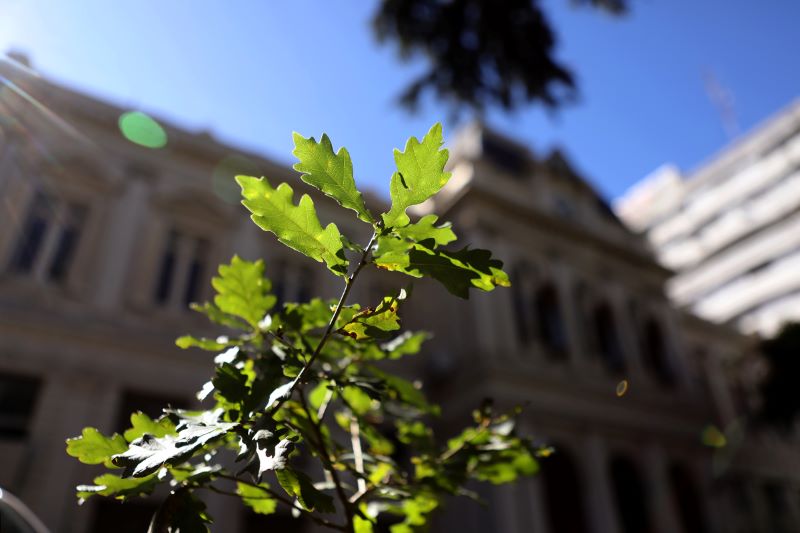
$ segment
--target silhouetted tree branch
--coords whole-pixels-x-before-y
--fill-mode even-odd
[[[407,59],[419,55],[427,56],[429,69],[411,83],[400,95],[400,102],[409,109],[414,110],[425,92],[433,92],[438,99],[449,102],[457,112],[464,107],[480,113],[493,105],[511,111],[525,104],[538,102],[553,110],[577,96],[573,73],[554,57],[556,38],[549,22],[536,0],[382,0],[373,20],[375,34],[380,41],[396,41],[402,58]],[[626,12],[627,0],[572,0],[574,4],[593,6],[614,14]]]

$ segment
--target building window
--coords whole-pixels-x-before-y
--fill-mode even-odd
[[[183,303],[187,306],[191,303],[198,301],[202,287],[202,282],[205,271],[209,245],[205,239],[196,239],[194,242],[194,248],[192,251],[184,293]]]
[[[33,271],[37,259],[41,254],[51,217],[52,201],[47,195],[37,192],[34,196],[25,219],[12,256],[10,267],[12,271],[24,273]]]
[[[41,384],[40,380],[33,377],[10,374],[0,374],[0,439],[16,440],[26,438],[29,424],[34,412]]]
[[[174,231],[170,231],[167,240],[164,251],[162,255],[161,264],[158,277],[155,294],[155,300],[160,304],[166,303],[169,298],[172,282],[174,274],[176,257],[178,252],[177,248],[178,234]]]
[[[173,229],[168,234],[162,255],[154,292],[154,299],[157,304],[166,306],[179,300],[184,308],[199,299],[206,270],[210,245],[206,239],[182,234]]]
[[[598,306],[595,310],[593,318],[594,326],[594,335],[598,352],[607,368],[613,372],[620,373],[625,370],[625,364],[624,357],[618,331],[612,310],[607,304],[603,303]]]
[[[25,274],[63,284],[67,277],[77,249],[81,233],[87,217],[88,210],[81,204],[59,200],[38,191],[33,197],[16,244],[12,253],[9,268],[13,272]]]
[[[588,524],[584,507],[584,495],[577,469],[571,455],[561,446],[556,446],[556,453],[541,462],[543,480],[545,489],[545,501],[547,512],[547,516],[551,531],[561,533],[585,533],[589,532]]]
[[[671,386],[675,384],[675,379],[668,358],[668,351],[665,338],[662,333],[662,329],[656,320],[652,318],[648,318],[644,325],[641,340],[641,351],[645,364],[660,383],[667,386]]]
[[[516,331],[519,341],[522,346],[526,346],[531,340],[533,328],[532,325],[533,320],[532,311],[528,303],[527,295],[529,286],[529,278],[528,269],[521,265],[519,265],[514,268],[512,275],[512,300]]]
[[[567,348],[566,332],[558,294],[554,286],[547,284],[536,293],[536,313],[540,338],[551,356],[555,358],[562,359],[566,356]]]
[[[54,251],[47,273],[47,277],[54,281],[63,282],[67,276],[69,267],[73,259],[77,246],[81,231],[87,215],[87,209],[83,206],[75,204],[70,204],[63,212],[63,217],[56,240]]]
[[[622,456],[612,458],[610,465],[610,471],[620,526],[623,533],[652,533],[652,528],[650,522],[648,500],[646,487],[639,474],[636,466],[629,458]]]
[[[701,495],[689,471],[682,464],[673,464],[669,470],[669,478],[674,500],[677,504],[679,519],[683,529],[683,533],[707,533],[708,530],[705,518],[701,505]]]

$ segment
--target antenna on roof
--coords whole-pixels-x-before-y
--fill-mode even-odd
[[[703,74],[704,84],[706,92],[712,104],[716,109],[719,114],[723,129],[728,137],[732,138],[738,135],[740,131],[739,124],[735,109],[735,98],[732,91],[722,85],[714,72],[710,69],[706,69]]]

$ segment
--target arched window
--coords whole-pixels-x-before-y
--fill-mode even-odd
[[[611,476],[620,526],[623,533],[652,533],[652,527],[650,522],[648,500],[646,487],[639,474],[637,467],[629,458],[622,456],[617,456],[611,459],[610,468]]]
[[[550,355],[556,358],[564,358],[567,353],[567,337],[558,293],[552,284],[547,284],[537,291],[535,302],[539,336]]]
[[[619,335],[613,313],[610,307],[606,303],[602,303],[596,307],[593,315],[594,333],[597,351],[608,369],[619,374],[625,370],[625,362]]]
[[[675,381],[674,376],[668,358],[668,352],[664,337],[660,325],[654,318],[650,317],[645,321],[641,335],[641,350],[642,356],[646,365],[661,384],[669,386],[674,385]]]
[[[680,522],[684,533],[706,533],[708,530],[704,514],[701,505],[701,496],[692,476],[688,470],[681,464],[671,464],[669,471],[669,479],[673,497],[677,507]]]
[[[584,495],[577,469],[571,455],[561,446],[556,446],[556,451],[553,455],[542,460],[541,464],[543,481],[545,490],[545,501],[550,531],[561,533],[585,533],[589,532],[584,504]]]

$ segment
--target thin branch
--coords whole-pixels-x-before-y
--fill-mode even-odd
[[[318,421],[314,420],[311,414],[309,407],[302,389],[298,389],[302,408],[308,418],[313,430],[316,443],[312,441],[312,445],[316,444],[316,447],[321,458],[324,469],[334,483],[335,490],[344,510],[347,522],[348,531],[353,530],[353,512],[349,501],[338,473],[330,461],[330,454],[327,449],[323,435]]]
[[[357,418],[354,416],[351,417],[350,425],[351,443],[354,456],[354,461],[356,470],[360,475],[357,479],[358,492],[360,493],[366,491],[366,483],[364,477],[364,470],[363,455],[360,438],[360,430]]]
[[[343,531],[347,531],[346,526],[332,522],[305,510],[294,501],[290,500],[268,487],[231,476],[221,474],[217,477],[239,483],[243,483],[263,491],[271,498],[276,500],[290,507],[290,508],[299,510],[319,525],[333,529]],[[212,485],[202,485],[195,488],[203,488],[219,494],[240,498],[243,497],[239,494],[234,492],[226,491]],[[251,497],[247,499],[262,499]]]
[[[317,418],[320,423],[326,414],[327,408],[330,403],[334,393],[333,389],[328,389],[326,395],[321,404],[317,412]]]
[[[361,257],[354,271],[348,276],[342,293],[336,305],[334,313],[329,322],[327,327],[314,352],[302,368],[281,400],[278,400],[271,409],[271,413],[275,413],[296,389],[299,384],[303,382],[310,368],[316,360],[321,352],[324,346],[333,332],[335,325],[356,278],[360,272],[366,265],[368,256],[374,243],[377,238],[377,232],[374,232]]]

